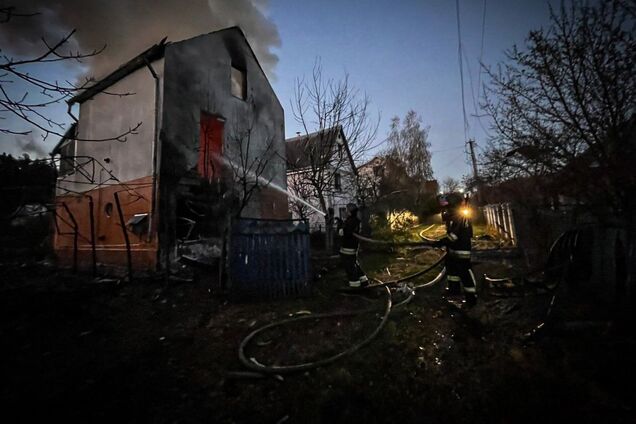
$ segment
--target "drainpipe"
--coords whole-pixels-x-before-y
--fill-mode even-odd
[[[155,117],[154,134],[152,148],[152,187],[151,210],[149,216],[148,228],[149,228],[147,240],[149,242],[152,238],[155,228],[154,229],[156,218],[155,220],[157,192],[157,178],[158,170],[157,161],[158,153],[157,155],[160,119],[159,115],[160,107],[160,79],[151,64],[151,63],[146,60],[146,64],[155,81]]]

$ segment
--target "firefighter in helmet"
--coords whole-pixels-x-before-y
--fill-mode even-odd
[[[451,218],[451,215],[449,209],[449,204],[447,199],[445,195],[440,194],[438,197],[438,201],[441,208],[441,218],[444,223],[445,227],[446,225],[446,230],[448,231]]]
[[[364,287],[368,285],[368,279],[358,264],[357,257],[359,241],[354,234],[359,234],[361,222],[358,217],[358,206],[352,203],[348,203],[346,208],[347,212],[347,216],[342,227],[339,231],[339,235],[341,236],[340,251],[341,262],[347,275],[349,287],[354,288]]]
[[[452,194],[445,197],[448,204],[448,212],[447,235],[433,244],[437,247],[445,246],[447,249],[447,253],[445,261],[449,294],[454,295],[459,295],[463,290],[467,304],[474,305],[477,299],[476,294],[476,284],[474,275],[471,269],[471,239],[473,234],[473,230],[471,222],[471,210],[467,201],[457,194]]]

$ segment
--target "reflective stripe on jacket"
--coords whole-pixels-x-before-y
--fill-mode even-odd
[[[340,249],[340,253],[346,255],[356,255],[357,253],[357,248],[353,248],[341,247]]]
[[[459,258],[466,259],[470,259],[471,257],[471,251],[467,250],[457,250],[449,248],[448,253],[452,256]]]

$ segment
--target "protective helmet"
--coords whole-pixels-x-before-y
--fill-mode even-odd
[[[455,209],[461,206],[463,202],[463,200],[462,196],[456,193],[452,193],[448,195],[447,194],[446,199],[448,203],[448,207],[451,209]]]
[[[358,206],[354,203],[349,203],[346,205],[347,211],[348,211],[352,213],[357,212],[358,208]]]

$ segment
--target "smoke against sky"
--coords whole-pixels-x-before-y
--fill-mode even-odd
[[[7,57],[29,58],[36,57],[47,50],[42,38],[51,46],[76,29],[75,34],[60,51],[65,54],[70,51],[86,53],[106,47],[102,53],[79,62],[71,61],[33,65],[28,71],[47,81],[76,81],[81,84],[84,77],[101,78],[165,37],[170,41],[179,41],[227,27],[237,25],[241,27],[270,80],[275,80],[275,69],[279,59],[274,50],[282,45],[278,28],[267,16],[268,0],[107,0],[0,0],[0,8],[13,7],[16,14],[37,14],[33,16],[15,16],[6,22],[0,23],[0,52]],[[0,151],[18,154],[23,152],[42,157],[54,146],[58,137],[49,137],[44,141],[39,131],[10,113],[2,113],[3,125],[15,131],[33,131],[26,135],[0,134]],[[11,97],[20,98],[27,92],[30,99],[41,97],[38,89],[17,79],[5,87]],[[60,103],[47,107],[46,115],[58,122],[65,123],[69,121],[65,105]]]
[[[170,41],[177,41],[238,24],[244,31],[262,66],[271,78],[279,57],[271,50],[281,45],[277,26],[264,15],[268,0],[187,0],[108,0],[22,0],[13,4],[19,13],[40,13],[34,17],[14,19],[1,25],[0,45],[11,54],[23,56],[41,53],[43,46],[41,40],[42,36],[50,43],[57,41],[72,29],[78,30],[70,47],[75,50],[89,51],[106,46],[106,51],[85,62],[90,66],[89,74],[99,78],[165,37]],[[12,2],[2,1],[3,5]]]
[[[91,50],[108,44],[107,50],[97,58],[93,69],[76,65],[50,64],[34,67],[33,73],[49,80],[72,79],[84,73],[101,76],[167,36],[172,42],[232,25],[241,25],[264,68],[285,111],[285,131],[290,136],[301,130],[289,108],[296,78],[309,75],[317,57],[321,58],[326,75],[336,78],[348,73],[355,87],[368,94],[382,114],[378,142],[386,135],[392,116],[403,116],[410,109],[416,110],[431,129],[429,135],[432,146],[435,176],[441,181],[448,176],[458,179],[472,171],[466,160],[458,61],[457,3],[449,0],[302,0],[181,0],[21,0],[0,0],[0,6],[12,5],[26,12],[36,10],[41,14],[35,18],[23,18],[0,25],[0,46],[3,54],[23,54],[42,50],[41,35],[55,40],[72,28],[78,28],[73,49]],[[468,136],[475,138],[478,150],[488,142],[488,119],[480,116],[478,108],[480,85],[488,80],[481,72],[480,62],[489,67],[506,60],[504,50],[516,44],[523,48],[529,30],[542,27],[549,22],[549,0],[459,0],[460,9],[465,92],[470,125]],[[19,153],[21,144],[13,137],[0,134],[0,151]],[[62,122],[70,123],[64,104],[51,113]],[[34,139],[50,151],[59,138],[53,136],[42,142],[38,133]]]
[[[48,153],[39,139],[31,133],[18,139],[19,148],[25,153],[34,158],[42,157],[46,157]]]

